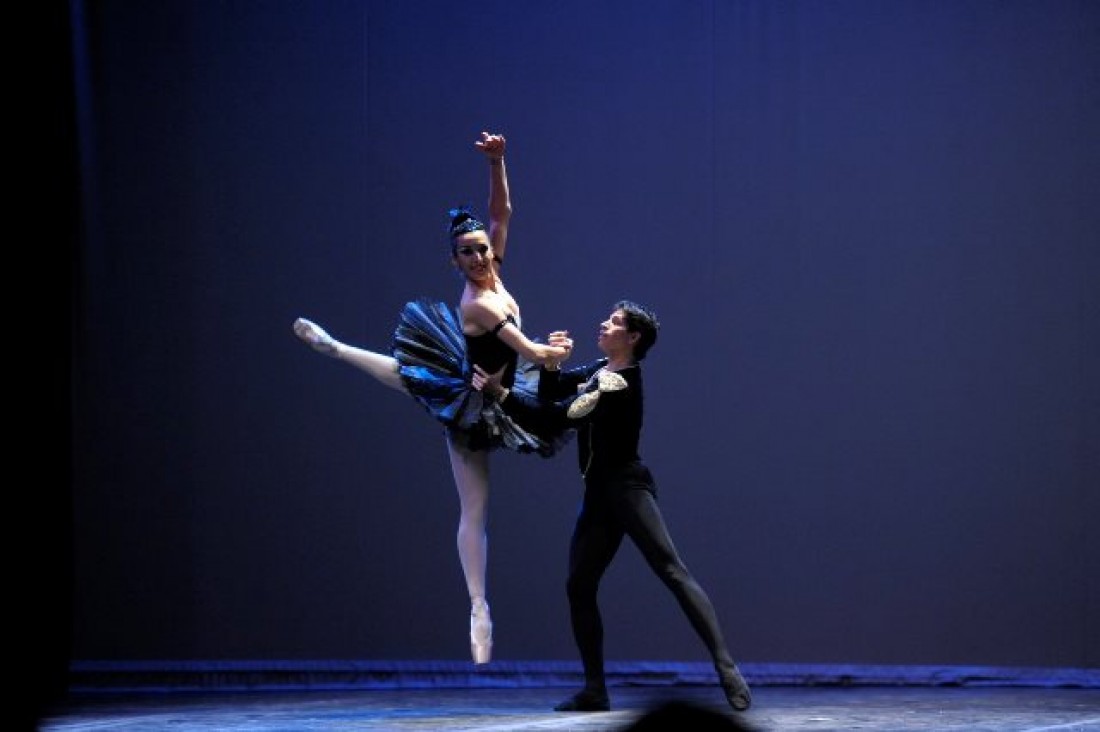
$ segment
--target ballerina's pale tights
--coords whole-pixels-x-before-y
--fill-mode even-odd
[[[461,512],[457,534],[457,547],[470,598],[484,598],[486,593],[487,539],[486,526],[487,522],[488,478],[488,453],[470,451],[448,439],[448,451],[454,480],[459,496]],[[407,393],[400,378],[398,362],[390,356],[341,343],[339,350],[339,358],[371,375],[388,387]]]

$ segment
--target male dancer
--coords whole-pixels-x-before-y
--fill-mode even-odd
[[[671,591],[709,651],[728,702],[736,712],[749,709],[752,694],[727,648],[709,597],[679,557],[657,504],[655,480],[637,452],[643,419],[642,361],[656,340],[659,327],[657,316],[644,306],[625,299],[615,304],[609,317],[599,327],[598,346],[606,357],[569,371],[543,366],[540,377],[537,402],[501,386],[498,377],[476,367],[472,385],[498,401],[505,412],[531,429],[558,428],[563,420],[576,427],[579,465],[586,489],[571,539],[567,588],[573,633],[585,674],[585,688],[554,707],[558,711],[594,712],[611,710],[605,679],[603,648],[604,630],[597,600],[599,584],[626,535],[637,545],[651,569]],[[564,330],[551,333],[547,343],[572,350],[572,341]]]

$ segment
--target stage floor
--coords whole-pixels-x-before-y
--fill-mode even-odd
[[[635,729],[670,729],[650,726],[659,707],[671,704],[684,713],[706,715],[678,728],[698,732],[715,729],[797,732],[947,730],[990,732],[1100,731],[1100,688],[820,687],[755,687],[753,708],[740,715],[729,709],[718,686],[611,688],[612,711],[604,713],[558,713],[551,707],[573,690],[560,687],[325,691],[105,694],[76,694],[53,709],[40,723],[39,732],[134,732],[150,730],[181,732],[302,732],[340,730],[373,731],[451,730],[461,732],[513,732],[560,730],[590,732]]]

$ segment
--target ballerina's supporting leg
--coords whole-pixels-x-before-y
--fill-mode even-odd
[[[470,451],[448,438],[448,450],[461,509],[457,535],[458,552],[471,601],[470,635],[472,660],[479,665],[491,661],[492,641],[492,623],[486,598],[487,536],[487,518],[489,487],[489,454],[485,451]]]
[[[492,639],[492,623],[486,596],[487,538],[486,526],[489,485],[488,452],[468,450],[448,439],[448,450],[461,510],[457,534],[458,553],[471,600],[470,633],[471,653],[475,663],[486,663],[491,659]],[[318,352],[345,362],[369,374],[386,386],[407,393],[399,373],[399,364],[393,357],[346,344],[336,340],[317,324],[299,317],[293,327],[296,335]]]
[[[386,386],[402,392],[407,392],[400,377],[398,362],[391,356],[360,348],[343,343],[333,338],[323,329],[315,323],[304,318],[298,318],[294,323],[293,328],[296,335],[315,350],[323,354],[345,362],[369,374]]]

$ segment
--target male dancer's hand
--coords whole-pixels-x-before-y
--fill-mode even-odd
[[[501,384],[502,377],[507,366],[503,367],[497,372],[490,374],[484,370],[481,366],[475,364],[473,367],[473,373],[471,377],[471,384],[474,389],[481,391],[489,397],[497,401],[501,400],[506,394],[506,390]]]
[[[553,368],[559,368],[562,363],[570,358],[572,354],[573,344],[573,340],[569,335],[568,330],[552,331],[547,338],[548,345],[559,347],[565,349],[565,355],[555,364]]]

